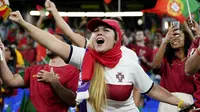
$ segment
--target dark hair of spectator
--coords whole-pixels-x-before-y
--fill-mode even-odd
[[[72,43],[68,38],[68,37],[60,33],[56,33],[53,35],[58,35],[62,37],[67,44],[72,45]]]
[[[172,61],[175,57],[175,49],[172,48],[170,44],[171,43],[168,43],[166,48],[165,55],[166,58],[169,63],[172,64]],[[191,40],[189,33],[187,31],[183,30],[182,30],[184,34],[185,38],[184,43],[184,52],[185,56],[187,56],[188,50],[189,49],[192,42],[192,38]]]
[[[8,61],[7,63],[8,65],[14,67],[12,68],[16,68],[17,60],[16,51],[15,53],[15,48],[12,47],[12,44],[9,44],[11,43],[6,40],[3,41],[4,46],[8,48],[9,49],[11,53],[11,57],[13,57],[13,59]]]

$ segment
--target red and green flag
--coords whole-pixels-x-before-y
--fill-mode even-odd
[[[0,17],[2,17],[4,21],[5,20],[8,18],[8,17],[11,11],[12,11],[10,7],[9,9],[9,7],[5,2],[4,0],[0,0]]]
[[[166,14],[166,9],[165,8],[167,7],[162,7],[163,3],[164,3],[169,0],[158,0],[154,8],[149,9],[145,9],[141,11],[143,12],[152,13],[157,13],[155,14],[161,15],[165,12]]]
[[[182,23],[188,18],[189,14],[187,3],[187,1],[185,0],[158,0],[155,7],[151,9],[142,10],[143,12],[156,13],[159,15],[163,15],[166,14],[178,20]],[[191,13],[197,11],[200,5],[198,1],[194,0],[188,0],[189,5]]]
[[[36,10],[41,11],[41,10],[46,11],[44,7],[39,5],[36,5]]]
[[[200,10],[199,9],[197,10],[191,14],[193,19],[198,22],[200,21],[200,11],[199,13]]]
[[[39,62],[43,61],[46,56],[46,48],[39,44],[38,44],[36,48],[37,50],[37,54],[36,58],[37,62]]]

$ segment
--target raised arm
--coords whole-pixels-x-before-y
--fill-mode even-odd
[[[156,54],[153,60],[152,68],[155,69],[159,69],[161,65],[163,57],[164,57],[165,50],[167,45],[170,41],[171,38],[173,38],[173,35],[174,29],[172,29],[171,26],[165,38],[165,40],[164,40],[159,48],[159,49]]]
[[[187,25],[190,30],[190,33],[191,31],[194,35],[193,39],[194,37],[194,40],[199,37],[200,37],[200,29],[198,23],[194,20],[192,20],[188,19],[187,21]]]
[[[5,48],[2,42],[0,40],[0,47],[2,51],[3,57],[2,57],[3,59],[0,63],[0,75],[3,81],[3,83],[4,83],[9,87],[20,87],[24,86],[24,81],[22,77],[18,74],[14,74],[13,76],[13,74],[8,67],[7,62],[6,64],[4,53],[5,55]]]
[[[200,62],[199,64],[200,60],[200,46],[198,46],[199,47],[195,50],[196,49],[192,49],[190,53],[190,57],[188,58],[185,64],[185,69],[186,75],[190,76],[188,75],[194,75],[200,68]],[[199,43],[197,44],[199,45]]]
[[[40,29],[27,22],[24,20],[23,19],[19,11],[15,11],[17,12],[11,12],[10,15],[9,19],[19,24],[28,32],[30,36],[40,44],[42,45],[51,51],[55,53],[59,56],[65,60],[67,60],[70,54],[70,46],[67,44],[61,41],[56,38],[51,34]]]
[[[183,25],[184,26],[186,31],[188,32],[191,39],[193,42],[195,40],[195,36],[193,34],[191,29],[188,25],[186,21],[185,21]]]
[[[45,11],[41,10],[43,11],[40,11],[40,15],[39,19],[36,24],[37,27],[40,28],[41,28],[41,25],[45,16]]]
[[[195,47],[193,48],[189,48],[192,50],[189,50],[189,57],[186,62],[185,65],[185,71],[187,75],[194,75],[200,68],[200,62],[199,64],[200,60],[200,50],[199,41],[200,40],[196,39],[191,46],[191,47]],[[193,20],[188,20],[187,23],[189,27],[192,31],[197,39],[198,38],[200,37],[200,29],[197,22]]]
[[[78,34],[74,32],[73,31],[70,27],[63,19],[59,14],[57,9],[54,3],[49,0],[46,0],[45,5],[46,9],[51,12],[56,22],[56,24],[60,29],[61,27],[61,29],[64,33],[64,34],[68,36],[70,40],[78,46],[80,47],[84,47],[85,45],[85,41],[86,41],[84,37],[79,34]]]

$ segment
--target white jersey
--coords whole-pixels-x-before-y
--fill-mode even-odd
[[[127,55],[127,52],[122,52],[122,57],[117,65],[113,68],[111,68],[105,67],[105,77],[108,89],[109,94],[106,107],[104,108],[104,112],[139,112],[137,108],[134,103],[133,96],[132,91],[133,93],[133,86],[135,86],[139,89],[141,93],[145,93],[149,91],[153,86],[153,82],[148,76],[137,62],[133,60],[130,60],[130,55]],[[84,55],[85,55],[86,49],[77,47],[76,46],[72,46],[71,53],[69,57],[69,63],[74,65],[78,68],[80,69],[82,64]],[[87,101],[87,108],[88,112],[94,112],[91,106]]]
[[[138,63],[139,63],[139,60],[135,52],[132,50],[124,46],[120,46],[122,47],[120,48],[123,54],[129,56],[130,60],[132,60]]]

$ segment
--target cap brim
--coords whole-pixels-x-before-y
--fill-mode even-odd
[[[107,23],[105,22],[100,19],[93,19],[89,21],[87,25],[87,28],[91,31],[95,31],[93,30],[99,26],[108,26],[112,27]]]

